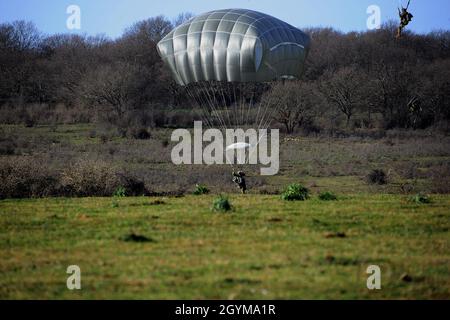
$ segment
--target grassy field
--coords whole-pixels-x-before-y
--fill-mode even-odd
[[[115,129],[93,124],[24,127],[17,125],[0,125],[0,174],[6,177],[0,187],[0,198],[11,190],[19,192],[32,182],[47,181],[45,176],[37,174],[43,165],[58,188],[63,171],[78,173],[75,165],[80,159],[103,163],[109,167],[120,167],[144,182],[149,193],[160,197],[0,199],[0,298],[64,299],[69,298],[181,298],[185,299],[308,298],[406,298],[450,298],[450,252],[449,248],[450,200],[450,137],[423,131],[387,131],[375,137],[368,132],[351,136],[280,136],[280,171],[276,176],[262,177],[257,174],[258,168],[245,168],[250,195],[239,195],[230,178],[231,168],[227,166],[174,166],[170,159],[172,145],[169,129],[152,129],[150,139],[142,140],[119,136]],[[304,202],[284,202],[278,194],[287,184],[299,181],[311,190],[313,198]],[[73,264],[81,266],[83,290],[71,291],[66,288],[66,267]],[[366,288],[366,268],[372,264],[380,265],[382,272],[382,290],[371,291]],[[213,198],[220,193],[230,194],[234,210],[231,214],[212,213],[211,208]],[[381,185],[367,183],[366,176],[374,169],[382,169],[386,174],[388,183]],[[420,192],[433,195],[431,204],[417,204],[406,201],[410,196]],[[324,202],[317,199],[317,193],[326,189],[338,194],[339,201]],[[191,195],[196,183],[207,185],[213,195],[195,197]],[[124,241],[130,233],[148,237],[148,242]],[[183,197],[162,197],[185,194]]]
[[[319,201],[316,196],[304,202],[287,202],[274,195],[236,195],[229,197],[235,209],[230,213],[215,213],[210,210],[214,195],[158,198],[151,197],[105,198],[55,198],[0,201],[0,299],[54,299],[103,298],[176,299],[270,299],[379,298],[411,299],[450,298],[450,253],[449,249],[450,195],[432,195],[433,202],[429,204],[410,203],[404,195],[342,194],[338,201]],[[366,288],[366,267],[372,264],[380,265],[382,272],[382,289],[371,291]],[[66,287],[66,267],[73,264],[80,266],[82,274],[82,290],[69,291]],[[149,238],[147,242],[124,241],[131,232]]]

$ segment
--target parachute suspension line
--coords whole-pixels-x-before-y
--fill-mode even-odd
[[[216,108],[215,103],[215,99],[212,98],[209,91],[206,87],[205,83],[203,83],[204,88],[205,88],[207,99],[211,107],[214,111],[219,122],[219,125],[223,131],[224,130],[226,129],[226,126],[223,120],[221,115],[218,111],[218,108]]]
[[[200,118],[202,121],[203,119],[203,115],[201,115],[199,111],[197,109],[198,105],[198,101],[195,98],[189,87],[189,85],[187,85],[184,87],[186,92],[190,98],[193,103],[193,106],[192,106],[196,113]]]
[[[282,96],[280,96],[275,99],[276,103],[274,103],[274,107],[270,110],[264,121],[265,121],[263,125],[265,128],[269,126],[272,122],[273,120],[273,116],[277,109],[276,106],[281,102],[282,98]]]
[[[196,90],[201,100],[201,105],[203,109],[206,109],[208,118],[210,119],[211,127],[212,128],[213,128],[215,124],[214,117],[214,110],[212,109],[212,105],[208,100],[205,87],[204,86],[202,82],[197,82]]]
[[[263,102],[263,112],[258,125],[258,128],[262,128],[263,124],[265,127],[267,116],[268,116],[268,112],[272,103],[272,98],[270,95],[270,99],[265,99],[267,100]],[[272,109],[276,109],[277,104],[274,104]]]
[[[233,105],[234,113],[233,111],[234,121],[234,127],[236,130],[238,125],[237,122],[238,122],[237,117],[237,109],[236,100],[237,102],[236,93],[236,87],[235,83],[232,83],[233,93],[233,97],[234,97],[233,101]]]
[[[238,106],[237,113],[238,123],[237,121],[238,127],[242,126],[241,118],[242,110],[242,82],[238,82],[237,89],[237,99]]]
[[[206,97],[206,95],[204,87],[201,82],[197,82],[195,87],[198,95],[201,100],[201,107],[206,110],[207,116],[210,121],[211,125],[211,127],[213,127],[215,122],[214,119],[213,115],[213,111]]]
[[[260,128],[267,129],[268,127],[272,122],[274,113],[275,113],[278,105],[282,98],[282,96],[279,96],[275,98],[275,99],[271,97],[266,101],[265,105],[264,114],[258,126],[258,128]],[[272,110],[268,112],[270,104],[271,106],[272,104]]]
[[[209,116],[207,114],[210,110],[208,109],[210,105],[209,105],[207,100],[206,99],[205,91],[202,92],[202,88],[198,86],[193,87],[193,91],[195,92],[195,96],[191,91],[189,85],[188,88],[188,92],[195,101],[200,101],[200,109],[203,115],[203,116],[199,115],[205,123],[206,123],[209,128],[213,129],[214,127],[213,123],[209,120]],[[226,161],[234,170],[234,166],[233,164],[228,158],[226,152],[225,155]],[[206,107],[207,108],[206,112],[205,110],[202,106],[202,105]]]
[[[213,124],[210,119],[210,112],[208,107],[205,103],[204,98],[201,91],[202,90],[197,87],[194,87],[194,91],[199,102],[200,109],[201,109],[203,114],[205,115],[204,117],[204,121],[207,123],[208,127],[213,128]],[[206,105],[206,109],[205,111],[205,107]]]
[[[254,122],[255,124],[258,123],[259,123],[259,117],[261,109],[261,105],[263,104],[263,100],[264,99],[260,98],[260,101],[259,101],[257,114]],[[259,127],[258,128],[259,130]]]
[[[268,127],[272,122],[273,121],[273,117],[277,109],[276,106],[280,103],[283,97],[284,96],[279,96],[274,105],[275,107],[273,107],[269,114],[268,119],[267,117],[265,124],[264,122],[264,127]]]
[[[263,111],[260,118],[258,120],[258,129],[267,129],[264,125],[266,121],[265,120],[267,116],[267,112],[269,109],[271,105],[273,97],[269,97],[269,99],[266,99],[263,103]]]
[[[243,120],[243,116],[245,97],[245,83],[240,82],[239,85],[239,96],[240,106],[239,113],[240,123],[240,127],[245,130],[244,126],[245,124]],[[246,158],[247,152],[248,151],[244,149],[244,159],[243,163],[240,163],[240,170],[243,171],[244,167],[244,166],[247,162],[247,156]],[[244,137],[244,141],[241,141],[245,143],[246,143],[245,139],[245,135]]]
[[[244,86],[244,90],[243,107],[243,111],[242,120],[243,124],[249,127],[249,122],[248,124],[247,120],[246,116],[250,107],[250,103],[248,97],[248,95],[250,91],[250,83],[246,83]]]
[[[227,92],[229,91],[229,83],[227,82],[221,82],[217,81],[215,83],[218,89],[217,92],[219,95],[219,100],[221,97],[223,103],[222,107],[226,110],[226,115],[228,119],[228,125],[225,117],[223,117],[223,121],[224,125],[223,128],[225,134],[228,126],[231,127],[231,123],[230,112],[227,101],[226,97],[230,95],[229,94],[225,94],[224,86],[226,86]],[[236,169],[235,164],[235,161],[231,162],[227,154],[227,150],[224,151],[226,162],[232,167],[233,173]],[[234,151],[233,153],[233,158],[234,156]]]
[[[229,118],[229,112],[226,99],[225,98],[223,92],[223,87],[221,83],[217,82],[216,81],[215,97],[215,101],[216,101],[218,106],[220,106],[221,118],[223,124],[224,132],[228,126]],[[222,100],[222,104],[221,105],[220,100]]]
[[[200,84],[202,88],[202,95],[204,98],[206,102],[206,105],[208,109],[209,110],[213,120],[212,121],[213,125],[217,125],[216,121],[217,123],[217,120],[220,127],[220,120],[216,110],[215,111],[214,103],[212,102],[210,97],[209,94],[208,88],[206,88],[206,84],[202,81]]]
[[[191,86],[186,86],[187,91],[189,96],[198,104],[199,104],[202,115],[196,110],[197,113],[201,118],[207,125],[210,128],[214,128],[213,124],[209,119],[209,117],[206,112],[202,106],[204,106],[208,109],[208,104],[206,100],[205,101],[204,93],[203,95],[201,90],[202,89],[197,86],[193,87],[191,91]],[[225,152],[226,160],[230,166],[234,169],[234,165],[229,160],[226,154]]]
[[[253,109],[253,102],[255,94],[255,90],[256,86],[253,86],[251,96],[250,103],[247,109],[247,113],[245,123],[249,124],[249,115],[251,112],[252,107]]]
[[[224,89],[223,87],[225,84],[224,85],[220,85],[220,82],[218,86],[219,87],[222,100],[224,108],[226,109],[227,116],[228,122],[228,124],[231,128],[231,121],[230,116],[229,109],[226,98],[225,99]],[[227,87],[228,87],[228,83],[226,83]]]
[[[250,158],[257,149],[257,148],[259,145],[259,144],[263,137],[267,135],[267,131],[260,137],[259,138],[256,145],[254,146],[252,151],[249,153],[248,157],[248,161],[250,161]]]
[[[201,119],[201,120],[206,122],[209,125],[207,126],[211,126],[211,124],[209,122],[208,116],[202,105],[203,105],[201,98],[198,93],[197,90],[197,88],[195,87],[188,86],[192,96],[193,96],[194,100],[197,104],[202,114]]]
[[[242,99],[241,93],[241,89],[242,83],[238,82],[235,88],[236,90],[236,116],[237,120],[236,124],[238,129],[241,125],[241,107],[242,103],[241,99]]]
[[[265,123],[265,121],[269,107],[271,103],[271,99],[273,98],[271,98],[266,100],[263,103],[263,112],[260,118],[258,119],[259,121],[258,125],[258,129],[262,128],[263,123]]]
[[[197,84],[195,87],[197,95],[199,98],[200,102],[200,106],[204,112],[206,116],[207,123],[209,124],[209,128],[214,128],[215,126],[214,118],[212,116],[213,111],[212,110],[207,100],[206,99],[205,90],[199,85],[201,84]]]
[[[264,122],[264,127],[266,127],[272,122],[272,118],[274,110],[276,110],[276,107],[281,100],[281,97],[277,97],[279,98],[276,104],[274,104],[270,113],[269,112],[269,117]],[[266,116],[267,110],[271,103],[270,104],[270,100],[267,104],[266,102],[266,107],[264,113],[263,120]],[[280,79],[278,72],[277,73],[275,69],[276,75],[276,79]]]
[[[186,86],[186,90],[188,94],[191,98],[198,106],[201,113],[196,109],[198,108],[194,108],[197,114],[198,115],[199,115],[201,120],[205,122],[208,126],[208,127],[212,127],[206,114],[204,110],[199,103],[199,98],[194,95],[195,90],[191,90],[190,85]]]
[[[249,117],[252,111],[254,104],[254,100],[256,93],[257,88],[257,84],[255,83],[246,83],[246,88],[245,86],[243,94],[244,99],[243,104],[244,102],[244,109],[243,120],[245,124],[249,125]],[[260,141],[262,137],[260,137],[257,142],[255,146],[251,146],[247,156],[247,151],[245,154],[245,158],[244,165],[250,164],[250,159],[253,153],[256,151]],[[247,102],[247,93],[251,94],[249,102]],[[253,121],[253,124],[257,122]],[[257,132],[257,134],[259,129],[258,127]],[[259,105],[261,105],[261,100]]]
[[[276,111],[276,106],[281,99],[281,97],[278,97],[278,101],[274,104],[270,114],[269,118],[265,119],[265,116],[261,117],[261,119],[257,119],[258,125],[258,131],[261,129],[266,129],[266,132],[262,135],[259,138],[256,144],[251,151],[248,156],[246,162],[248,161],[249,162],[251,157],[256,150],[258,150],[257,147],[258,147],[260,142],[264,137],[268,135],[267,131],[268,127],[272,121],[272,116],[275,109]],[[258,110],[258,114],[260,108],[262,104],[264,104],[265,114],[268,109],[268,107],[271,103],[271,100],[263,102],[262,99],[259,104]]]
[[[253,105],[254,98],[256,94],[255,89],[256,91],[256,85],[253,85],[252,90],[252,95],[250,103],[247,104],[245,99],[247,91],[243,92],[242,90],[240,95],[244,97],[243,105],[244,103],[243,115],[242,113],[243,117],[245,115],[245,111],[247,111],[247,115],[246,120],[247,121],[243,122],[248,124],[248,121],[249,115]],[[248,157],[247,155],[247,151],[245,154],[244,163],[240,164],[240,170],[243,170],[243,167],[249,163],[251,156],[257,149],[257,147],[262,138],[261,136],[260,138],[255,146],[252,146],[254,150],[249,149],[249,150]],[[263,105],[263,100],[261,99],[258,104],[258,114],[256,118],[253,122],[253,124],[258,123],[259,123],[259,119],[258,119],[261,108],[262,103]],[[245,105],[247,106],[247,110],[245,110]],[[245,117],[241,118],[244,119]],[[259,130],[259,126],[258,129],[256,130]]]
[[[244,126],[246,123],[244,121],[245,108],[246,98],[246,88],[245,83],[241,83],[240,97],[241,105],[241,126]]]

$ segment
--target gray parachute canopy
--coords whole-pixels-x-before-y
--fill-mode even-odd
[[[265,14],[249,10],[239,9],[229,9],[208,12],[192,19],[174,29],[157,44],[158,51],[163,60],[170,68],[177,83],[181,85],[204,81],[251,82],[266,82],[281,78],[299,78],[302,72],[305,59],[309,49],[310,40],[308,36],[298,29],[280,20]]]

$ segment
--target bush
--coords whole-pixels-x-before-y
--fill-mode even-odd
[[[409,200],[411,202],[419,204],[426,204],[431,203],[431,200],[429,196],[422,194],[420,194],[420,193],[410,197]]]
[[[167,148],[169,145],[169,140],[167,138],[163,138],[165,139],[161,140],[161,144],[163,148]]]
[[[371,184],[375,184],[382,185],[387,184],[387,176],[385,172],[381,169],[374,169],[368,174],[367,178],[367,182]]]
[[[222,195],[221,194],[218,198],[214,199],[213,204],[212,210],[215,211],[222,212],[226,212],[231,210],[232,208],[231,204],[228,199],[228,198]]]
[[[28,157],[14,157],[0,160],[0,198],[25,198],[50,196],[59,194],[60,188],[57,175],[49,171],[48,167],[44,161],[40,159],[31,159]]]
[[[320,200],[326,201],[330,201],[337,200],[337,196],[331,192],[327,191],[325,192],[321,192],[318,197],[319,197]]]
[[[65,189],[65,191],[68,195],[79,196],[110,196],[115,194],[121,187],[128,196],[139,196],[148,194],[144,183],[115,166],[103,161],[81,160],[63,170],[61,177],[61,183]]]
[[[123,187],[126,192],[127,197],[128,196],[136,196],[149,195],[149,192],[146,187],[144,182],[141,180],[126,172],[120,172],[118,175],[121,183],[121,187]]]
[[[0,139],[0,155],[14,155],[16,152],[17,145],[14,141],[10,140],[5,140],[1,141]]]
[[[117,188],[113,195],[115,197],[126,197],[126,190],[123,186]]]
[[[210,192],[208,188],[205,185],[197,184],[194,192],[192,193],[195,195],[199,195],[208,194]]]
[[[147,129],[143,128],[140,128],[136,129],[132,129],[131,132],[131,136],[135,139],[146,140],[151,138],[151,136]]]
[[[30,128],[34,127],[35,125],[35,121],[31,118],[26,118],[24,122],[25,126],[25,127]]]
[[[68,194],[76,196],[111,196],[121,184],[118,175],[118,168],[102,161],[80,160],[63,170],[61,178],[61,182]]]
[[[283,200],[292,201],[296,200],[303,201],[308,199],[309,197],[309,190],[305,187],[300,184],[295,183],[290,185],[289,185],[282,194],[282,198]]]

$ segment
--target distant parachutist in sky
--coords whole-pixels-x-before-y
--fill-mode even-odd
[[[404,7],[398,9],[400,21],[400,24],[397,30],[397,33],[396,38],[398,39],[401,37],[403,29],[412,21],[413,16],[408,10],[410,3],[410,1],[408,1],[406,8]]]

